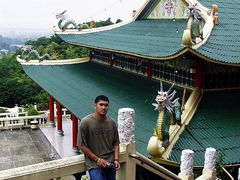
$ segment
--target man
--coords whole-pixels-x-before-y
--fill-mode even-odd
[[[111,118],[106,115],[108,111],[109,105],[109,100],[105,95],[101,95],[96,97],[94,106],[95,112],[89,115],[82,119],[79,127],[78,136],[78,146],[85,156],[85,160],[87,168],[89,172],[91,180],[115,180],[116,172],[120,167],[119,160],[119,138],[117,128],[115,122]]]

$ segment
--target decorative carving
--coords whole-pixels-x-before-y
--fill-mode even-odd
[[[193,151],[189,149],[186,149],[182,151],[181,160],[180,170],[179,177],[193,177],[191,178],[187,178],[189,179],[193,179],[194,174],[193,173],[193,169],[194,157],[194,153]]]
[[[212,177],[216,177],[216,170],[215,166],[216,166],[217,153],[216,149],[212,148],[207,148],[205,154],[205,160],[204,165],[203,174],[207,174],[211,176]]]
[[[192,47],[196,48],[203,44],[209,36],[211,32],[214,25],[214,24],[218,24],[218,18],[216,15],[217,10],[218,12],[218,7],[217,5],[213,5],[212,10],[209,10],[205,8],[197,3],[193,5],[189,5],[187,13],[189,19],[188,20],[187,29],[185,30],[184,31],[182,39],[182,43],[186,46],[188,47]]]
[[[134,125],[135,119],[135,111],[133,109],[129,108],[120,108],[118,112],[118,128],[120,143],[135,143],[135,138],[134,134],[135,124]]]
[[[175,90],[171,92],[174,85],[174,84],[170,87],[168,91],[163,91],[162,83],[161,81],[160,91],[158,91],[158,96],[157,94],[155,101],[158,103],[155,103],[151,104],[156,108],[154,109],[159,111],[158,121],[157,119],[156,129],[155,127],[154,130],[154,136],[151,137],[148,144],[148,148],[147,149],[149,154],[154,157],[159,156],[160,156],[168,145],[169,141],[170,134],[169,129],[170,131],[170,125],[174,125],[181,122],[181,114],[180,103],[178,102],[179,98],[174,99],[176,92]]]
[[[26,45],[22,47],[22,52],[20,56],[20,58],[25,60],[28,61],[29,61],[32,56],[33,56],[40,62],[44,60],[48,60],[52,59],[50,55],[49,54],[45,54],[42,56],[41,57],[37,50],[32,49],[32,46],[28,45]]]
[[[84,23],[80,25],[79,25],[73,20],[67,20],[66,21],[67,17],[65,13],[67,12],[66,10],[64,11],[63,12],[56,15],[56,18],[59,19],[60,19],[58,23],[59,30],[60,28],[62,31],[66,31],[65,30],[70,28],[68,27],[72,25],[73,27],[73,29],[77,29],[80,30],[85,29],[89,29],[89,26],[85,23]]]

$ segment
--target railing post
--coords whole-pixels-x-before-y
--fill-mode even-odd
[[[186,149],[182,151],[181,159],[180,172],[178,176],[182,179],[185,180],[193,180],[194,178],[193,169],[194,157],[194,153],[193,151],[189,149]]]
[[[123,108],[118,110],[118,127],[119,137],[121,145],[126,145],[126,162],[121,164],[121,167],[117,175],[117,179],[132,180],[134,180],[136,177],[136,165],[135,161],[131,160],[132,159],[128,157],[128,154],[137,152],[136,151],[135,142],[134,130],[135,112],[133,109],[129,108]]]
[[[205,153],[205,157],[204,168],[202,173],[203,175],[207,175],[213,179],[216,179],[216,170],[215,166],[216,164],[217,154],[216,149],[212,148],[207,148]]]
[[[239,167],[238,174],[238,180],[240,180],[240,169]]]

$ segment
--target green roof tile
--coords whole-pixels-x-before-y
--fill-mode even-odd
[[[205,44],[195,51],[211,59],[227,63],[238,64],[240,63],[240,23],[238,15],[240,12],[240,4],[238,0],[227,1],[217,0],[203,0],[199,2],[201,2],[205,7],[211,8],[212,4],[217,4],[219,8],[218,16],[219,20],[219,25],[215,25],[209,38]]]
[[[68,35],[60,34],[59,35],[63,40],[69,43],[78,44],[84,46],[105,49],[113,51],[120,51],[136,55],[148,57],[165,57],[174,55],[183,49],[181,42],[183,31],[186,27],[187,20],[142,20],[140,21],[135,21],[123,26],[110,30],[105,31],[86,34],[77,35],[71,34]]]
[[[216,92],[208,92],[204,93],[203,98],[196,113],[191,121],[189,126],[187,127],[188,131],[185,131],[175,145],[173,149],[172,155],[170,156],[170,160],[180,160],[181,152],[184,149],[190,149],[197,150],[197,153],[195,150],[195,158],[198,161],[195,161],[195,165],[202,166],[204,165],[204,155],[206,147],[213,147],[217,149],[224,149],[225,156],[224,157],[224,163],[227,164],[236,163],[240,163],[240,156],[239,158],[240,150],[240,121],[239,107],[240,93],[239,89],[234,91]]]
[[[44,89],[79,118],[82,118],[93,111],[92,106],[95,97],[100,94],[106,94],[110,99],[110,108],[109,113],[116,121],[117,119],[118,108],[128,107],[133,108],[136,113],[135,131],[137,144],[137,151],[147,156],[147,151],[146,151],[148,142],[153,133],[153,128],[155,127],[158,114],[152,105],[159,89],[159,82],[148,80],[148,79],[124,72],[105,66],[89,62],[84,64],[55,66],[32,66],[28,65],[22,66],[27,74]],[[169,85],[164,85],[164,89],[168,89]],[[177,93],[181,94],[183,92],[178,89]],[[176,95],[178,98],[180,95]]]

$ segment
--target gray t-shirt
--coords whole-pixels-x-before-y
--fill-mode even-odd
[[[99,157],[107,160],[111,162],[114,160],[114,146],[118,144],[119,144],[119,137],[116,125],[114,121],[109,117],[102,121],[97,121],[99,120],[94,119],[92,115],[87,116],[81,120],[78,133],[78,147],[83,146],[88,147],[93,153]],[[87,167],[88,170],[92,168],[94,168],[98,167],[95,161],[91,160],[88,156],[85,155],[85,160]]]

